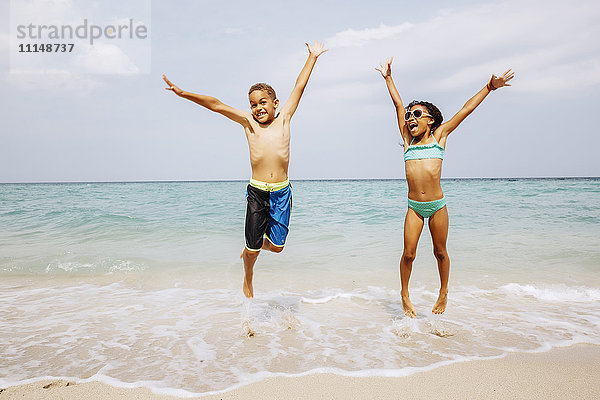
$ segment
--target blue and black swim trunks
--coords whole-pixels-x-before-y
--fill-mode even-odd
[[[245,224],[245,233],[246,249],[253,251],[259,251],[262,246],[264,236],[274,245],[279,247],[283,247],[289,230],[292,202],[292,195],[291,186],[288,180],[277,183],[268,183],[251,179],[250,183],[247,187],[247,202]]]

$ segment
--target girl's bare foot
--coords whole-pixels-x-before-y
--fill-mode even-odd
[[[442,314],[445,310],[447,303],[447,290],[442,291],[440,289],[440,293],[437,301],[432,310],[433,315],[434,314]]]
[[[402,303],[405,314],[407,316],[411,318],[415,318],[416,317],[416,313],[409,298],[409,296],[407,292],[406,294],[402,294]]]

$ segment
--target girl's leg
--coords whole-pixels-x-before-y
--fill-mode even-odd
[[[438,268],[440,279],[440,288],[438,300],[431,311],[435,314],[442,314],[445,310],[447,302],[448,285],[450,264],[450,260],[448,256],[446,245],[448,233],[449,220],[446,206],[434,213],[429,219],[429,229],[431,234],[433,245],[435,258],[437,259]]]
[[[424,223],[423,217],[422,217],[412,209],[409,207],[405,218],[404,231],[404,248],[400,263],[401,292],[402,302],[405,314],[413,319],[417,315],[410,301],[408,287],[409,280],[412,270],[412,265],[416,255],[418,241],[421,234]]]

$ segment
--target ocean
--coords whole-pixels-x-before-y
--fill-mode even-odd
[[[203,182],[0,184],[0,383],[2,387],[50,377],[100,381],[119,386],[146,386],[159,393],[187,396],[221,391],[270,376],[328,372],[357,376],[401,376],[453,362],[502,356],[512,352],[544,351],[577,343],[600,344],[600,178],[568,178],[560,179],[442,179],[450,220],[448,247],[451,263],[448,308],[441,317],[430,314],[440,285],[427,224],[423,230],[410,283],[411,299],[419,317],[413,320],[404,318],[400,298],[399,265],[407,192],[405,180],[293,181],[293,212],[286,248],[281,254],[261,254],[255,268],[253,301],[242,295],[243,268],[239,256],[244,245],[245,181]]]

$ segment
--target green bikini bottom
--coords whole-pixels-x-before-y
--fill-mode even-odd
[[[408,199],[408,206],[424,218],[428,218],[432,216],[435,212],[442,208],[447,204],[444,196],[443,198],[434,201],[422,202],[417,201]]]

